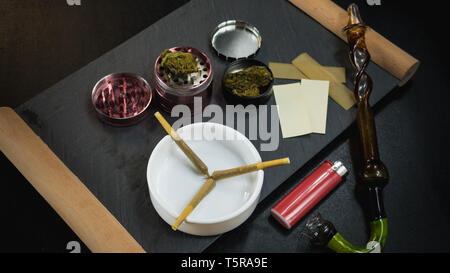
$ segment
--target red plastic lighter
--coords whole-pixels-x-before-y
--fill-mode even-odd
[[[342,181],[342,177],[348,172],[342,162],[338,161],[333,164],[332,162],[327,160],[317,168],[275,206],[271,210],[272,216],[285,227],[289,229],[294,225],[334,188]]]

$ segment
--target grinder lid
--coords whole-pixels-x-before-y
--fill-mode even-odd
[[[211,45],[218,55],[230,61],[238,59],[249,58],[253,57],[257,53],[261,46],[262,38],[257,28],[247,22],[235,20],[229,20],[219,24],[214,30],[211,39]]]

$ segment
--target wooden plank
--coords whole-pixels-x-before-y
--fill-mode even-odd
[[[41,195],[63,219],[89,248],[93,252],[111,252],[115,253],[128,252],[141,253],[145,251],[123,227],[86,187],[64,164],[12,109],[7,107],[0,107],[0,149],[15,166]]]

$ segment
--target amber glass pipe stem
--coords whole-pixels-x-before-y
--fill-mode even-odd
[[[375,187],[383,187],[387,182],[389,177],[387,169],[381,161],[379,157],[377,138],[373,113],[369,102],[369,98],[372,91],[373,83],[371,77],[366,73],[366,69],[370,62],[370,55],[365,40],[365,34],[367,27],[362,20],[357,6],[353,4],[348,7],[349,23],[343,30],[346,31],[350,52],[349,54],[350,60],[357,71],[354,84],[354,94],[358,103],[357,110],[357,122],[360,135],[363,155],[364,160],[363,169],[361,173],[361,178],[368,186]]]

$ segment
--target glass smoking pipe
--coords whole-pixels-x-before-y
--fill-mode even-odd
[[[349,54],[351,63],[357,70],[354,83],[354,93],[357,103],[357,123],[360,136],[364,161],[362,170],[360,174],[361,185],[364,189],[366,194],[365,199],[369,208],[369,212],[371,233],[369,241],[365,247],[354,246],[346,240],[336,230],[332,223],[323,219],[318,215],[311,218],[306,225],[304,232],[311,240],[314,245],[326,245],[331,249],[337,252],[344,253],[356,253],[379,252],[384,247],[386,240],[388,227],[386,214],[384,210],[382,195],[382,190],[389,180],[389,175],[387,169],[380,159],[379,156],[376,132],[373,113],[369,103],[369,97],[371,93],[373,84],[372,80],[369,75],[365,71],[370,61],[370,55],[367,49],[365,39],[365,35],[367,27],[361,19],[357,4],[351,4],[347,9],[349,18],[348,25],[343,29],[346,33],[350,50]]]

